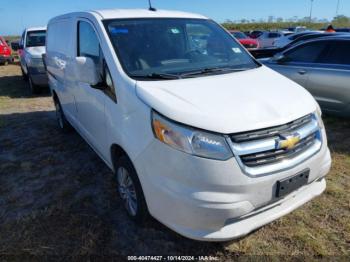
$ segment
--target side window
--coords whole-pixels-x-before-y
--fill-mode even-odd
[[[78,21],[78,46],[77,55],[80,56],[89,57],[95,62],[97,70],[101,77],[102,81],[99,85],[106,95],[108,95],[112,100],[116,101],[116,95],[114,86],[112,78],[100,46],[99,40],[92,26],[88,23],[83,21]]]
[[[268,38],[276,38],[280,37],[280,34],[276,33],[269,33]]]
[[[300,46],[299,46],[287,52],[286,55],[289,61],[294,62],[313,63],[317,62],[317,61],[324,52],[325,51],[327,46],[327,42],[323,41],[319,42],[308,43]]]
[[[345,65],[350,65],[350,48],[349,50],[350,42],[348,41],[334,41],[329,43],[329,49],[327,55],[323,56],[320,60],[320,63],[332,64]]]
[[[89,57],[95,60],[97,60],[100,56],[100,46],[99,41],[94,30],[90,24],[86,22],[80,21],[78,25],[79,30],[78,41],[79,41],[78,48],[78,56],[82,56]]]

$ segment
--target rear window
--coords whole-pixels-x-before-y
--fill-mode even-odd
[[[277,38],[281,36],[279,33],[269,33],[268,36],[270,38]]]
[[[255,38],[256,38],[260,37],[263,33],[264,32],[258,31],[253,31],[250,35],[250,37]]]
[[[235,38],[240,39],[244,39],[248,38],[244,33],[240,32],[234,32],[232,33]]]
[[[46,36],[46,30],[39,30],[37,31],[28,31],[27,34],[26,43],[26,47],[30,47],[45,46]]]

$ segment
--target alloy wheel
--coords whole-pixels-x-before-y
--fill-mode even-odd
[[[117,173],[118,190],[121,198],[130,216],[135,217],[137,213],[138,209],[137,196],[134,183],[127,169],[122,166],[118,168]]]

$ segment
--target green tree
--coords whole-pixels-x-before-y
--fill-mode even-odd
[[[343,15],[339,15],[337,16],[333,19],[332,24],[338,27],[350,27],[350,17],[348,17]]]

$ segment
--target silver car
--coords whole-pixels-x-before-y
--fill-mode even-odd
[[[279,38],[285,35],[279,32],[263,32],[263,33],[259,35],[256,39],[259,43],[260,48],[264,48],[271,47],[274,45],[274,41]]]
[[[277,54],[271,59],[260,61],[267,66],[293,80],[307,89],[316,99],[325,113],[342,116],[350,117],[350,36],[335,36],[320,38],[305,42],[295,46],[281,53]]]

